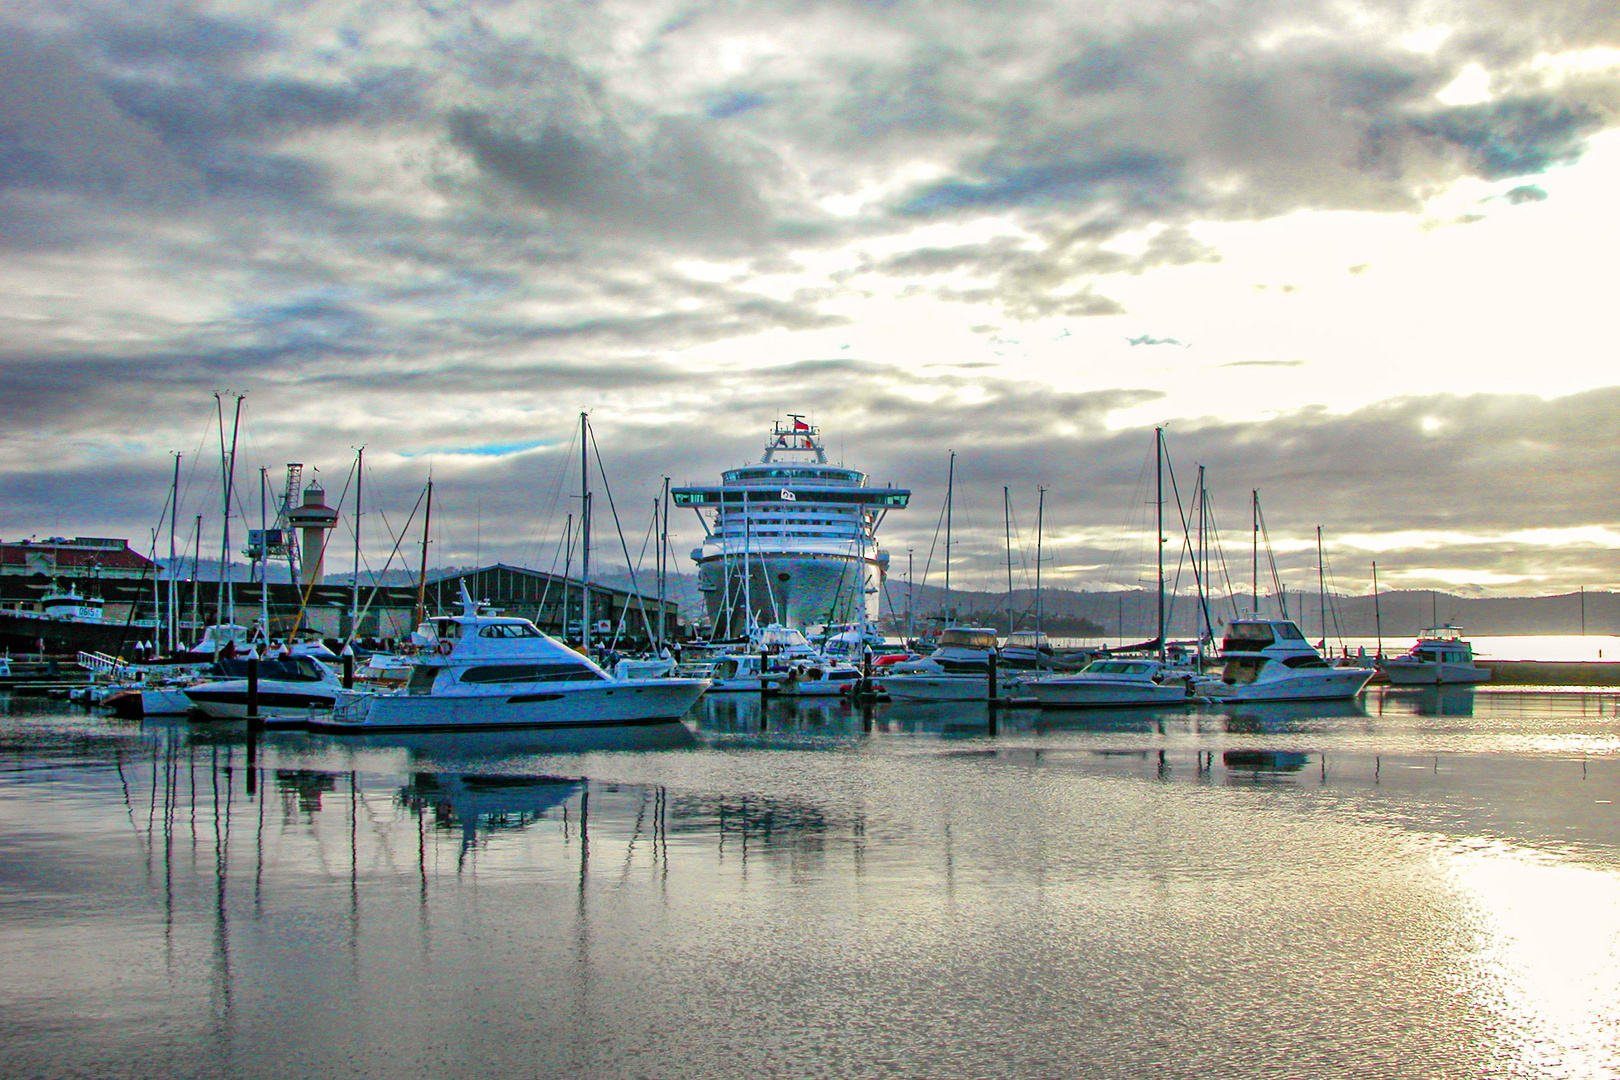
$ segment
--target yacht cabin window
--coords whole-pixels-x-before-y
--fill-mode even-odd
[[[479,629],[479,636],[485,638],[509,639],[532,638],[537,638],[541,635],[536,628],[527,622],[522,623],[504,623],[485,625]]]
[[[461,682],[472,684],[507,684],[572,681],[598,681],[602,678],[597,672],[582,664],[572,663],[548,663],[544,664],[508,664],[475,666],[467,669],[461,675]]]

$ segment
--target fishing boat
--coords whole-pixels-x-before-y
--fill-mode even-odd
[[[1278,619],[1247,619],[1230,623],[1224,636],[1221,655],[1222,669],[1218,677],[1199,679],[1193,685],[1194,692],[1218,701],[1318,700],[1354,698],[1375,674],[1373,669],[1350,666],[1330,666],[1291,619]]]
[[[1447,625],[1426,629],[1418,636],[1414,645],[1403,655],[1386,659],[1380,664],[1391,684],[1403,686],[1415,685],[1467,684],[1488,681],[1492,671],[1476,664],[1471,643],[1463,638],[1461,628]]]
[[[709,680],[671,677],[616,679],[587,657],[541,631],[527,619],[497,615],[470,597],[463,583],[461,591],[462,614],[431,618],[432,649],[413,667],[406,687],[388,692],[343,692],[329,713],[309,719],[311,727],[332,732],[470,730],[510,727],[575,727],[669,722],[679,719],[709,687]]]
[[[1107,657],[1095,659],[1077,673],[1025,680],[1022,688],[1043,707],[1110,707],[1184,704],[1197,699],[1192,689],[1193,675],[1189,670],[1176,670],[1157,660]]]

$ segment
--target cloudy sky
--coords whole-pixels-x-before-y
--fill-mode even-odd
[[[1317,525],[1340,587],[1365,590],[1376,559],[1382,585],[1505,595],[1620,586],[1620,387],[1611,324],[1620,154],[1620,11],[1608,0],[1173,3],[908,0],[181,3],[12,0],[0,15],[0,537],[114,534],[146,547],[163,511],[174,452],[182,453],[181,544],[206,513],[204,548],[218,544],[216,394],[246,393],[238,471],[246,513],[257,519],[259,468],[304,461],[337,493],[363,444],[367,488],[398,531],[431,470],[436,480],[436,563],[549,562],[568,500],[577,413],[588,410],[633,552],[663,477],[696,482],[757,456],[772,418],[803,411],[824,427],[833,455],[917,494],[883,529],[899,567],[932,544],[950,449],[957,451],[958,584],[1002,582],[1003,484],[1024,546],[1032,545],[1037,486],[1046,489],[1045,581],[1075,587],[1137,583],[1152,427],[1162,424],[1182,485],[1204,464],[1228,558],[1247,567],[1249,491],[1257,488],[1292,585],[1313,584]],[[367,563],[385,562],[393,542],[368,518]],[[691,517],[676,523],[682,557],[699,535]]]

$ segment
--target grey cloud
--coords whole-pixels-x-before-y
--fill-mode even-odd
[[[1510,204],[1517,205],[1527,203],[1544,201],[1549,197],[1546,191],[1538,186],[1533,185],[1521,185],[1512,189],[1504,196]]]
[[[1474,173],[1486,179],[1501,179],[1539,173],[1554,165],[1567,164],[1579,158],[1587,137],[1604,128],[1607,118],[1586,105],[1558,101],[1549,95],[1538,95],[1449,108],[1409,120],[1410,129],[1461,150]]]
[[[123,113],[71,53],[31,36],[26,30],[13,26],[0,29],[0,84],[10,89],[0,96],[0,191],[7,187],[63,188],[164,202],[193,194],[198,180],[152,132]]]
[[[539,207],[567,218],[610,228],[621,234],[665,239],[690,238],[703,242],[756,243],[770,222],[770,211],[752,179],[698,123],[669,117],[655,119],[640,140],[605,119],[589,128],[555,119],[534,127],[513,125],[466,108],[450,114],[449,138],[490,174],[502,180]]]

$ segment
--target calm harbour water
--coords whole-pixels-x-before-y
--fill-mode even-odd
[[[991,735],[983,706],[876,706],[710,697],[683,724],[609,732],[346,738],[271,731],[249,756],[242,725],[118,721],[20,698],[0,720],[0,1075],[7,1077],[1570,1077],[1620,1077],[1620,695],[1605,693],[1373,691],[1359,704],[1103,713],[1002,712]]]

